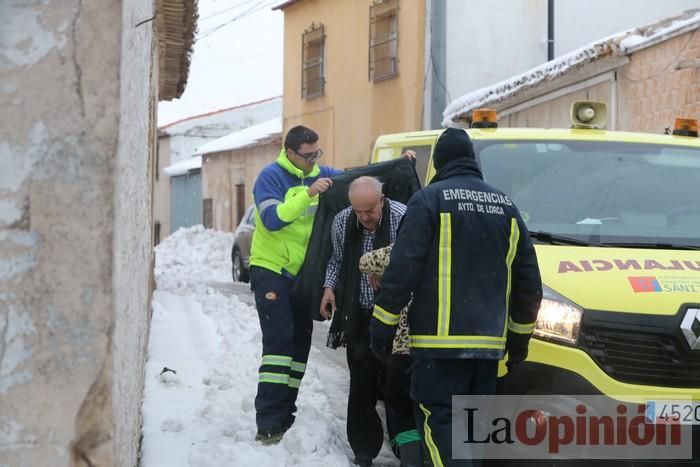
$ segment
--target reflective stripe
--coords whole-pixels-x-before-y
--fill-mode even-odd
[[[385,324],[392,326],[398,325],[400,317],[400,314],[393,314],[383,309],[379,306],[375,304],[373,315],[373,317]]]
[[[504,322],[503,336],[506,336],[508,323],[510,318],[509,313],[510,296],[512,283],[512,264],[517,252],[517,247],[520,234],[519,227],[515,218],[511,218],[511,230],[509,242],[509,248],[506,256],[507,276],[507,282],[505,302],[506,311],[506,315]]]
[[[288,386],[292,388],[298,389],[300,387],[301,379],[295,378],[290,377],[289,379]]]
[[[289,367],[292,365],[292,357],[279,355],[263,355],[262,360],[262,365],[271,365]]]
[[[394,445],[401,446],[413,442],[417,442],[422,441],[418,430],[414,429],[398,433],[392,441],[390,442]]]
[[[410,337],[412,347],[423,348],[472,348],[495,349],[504,349],[506,340],[504,337],[484,336],[454,336],[456,335],[444,336],[415,335]]]
[[[301,373],[305,372],[306,366],[306,364],[294,361],[292,361],[291,364],[291,371],[293,371]]]
[[[508,330],[520,334],[529,334],[533,333],[536,325],[536,322],[525,324],[521,324],[514,321],[509,316],[508,325]]]
[[[290,379],[288,374],[284,374],[267,372],[263,372],[259,374],[259,383],[265,383],[282,384],[287,385]]]
[[[277,199],[269,199],[264,201],[257,205],[257,209],[260,214],[262,214],[266,208],[270,207],[271,206],[275,206],[282,203],[283,202]]]
[[[318,209],[318,205],[316,204],[317,205],[312,205],[306,208],[306,209],[303,214],[305,216],[315,216],[316,213]]]
[[[449,335],[451,296],[451,213],[440,213],[440,236],[438,254],[438,316],[437,335]]]
[[[428,448],[431,459],[434,467],[443,467],[443,462],[442,462],[438,448],[432,437],[432,431],[429,425],[428,420],[431,414],[431,413],[423,404],[419,404],[420,409],[423,413],[425,417],[424,422],[425,442]]]

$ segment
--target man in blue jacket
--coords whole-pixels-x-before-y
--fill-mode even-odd
[[[448,128],[439,137],[434,150],[433,163],[437,173],[428,187],[416,193],[409,202],[375,304],[371,326],[371,347],[380,357],[388,354],[401,309],[413,299],[408,315],[411,346],[415,361],[411,379],[411,396],[417,404],[416,416],[425,447],[435,467],[479,465],[476,461],[452,459],[451,425],[452,395],[495,394],[498,362],[507,352],[509,369],[526,358],[528,343],[534,328],[542,296],[542,286],[535,252],[526,227],[515,204],[503,193],[484,182],[470,139],[464,130]]]
[[[266,444],[278,443],[294,421],[297,394],[305,371],[311,344],[312,322],[310,310],[295,306],[289,294],[304,260],[320,195],[332,185],[330,177],[339,174],[340,170],[317,165],[317,161],[323,153],[318,144],[319,137],[316,132],[302,125],[290,129],[285,138],[284,146],[276,162],[265,167],[256,180],[253,191],[256,208],[256,229],[252,239],[250,276],[262,333],[262,358],[259,372],[258,389],[255,401],[257,430],[256,439]]]

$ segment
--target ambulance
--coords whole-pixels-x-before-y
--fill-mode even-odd
[[[689,397],[700,403],[700,143],[697,120],[677,119],[674,129],[661,134],[605,131],[606,104],[595,102],[577,102],[572,105],[572,127],[565,129],[498,128],[496,112],[487,109],[474,111],[469,133],[486,181],[508,195],[519,208],[535,244],[544,287],[544,296],[527,360],[518,370],[518,378],[506,378],[513,394],[569,394],[606,395],[632,402]],[[396,158],[409,148],[417,152],[417,169],[422,183],[428,183],[434,174],[431,157],[440,130],[381,135],[376,141],[371,158],[375,162]]]

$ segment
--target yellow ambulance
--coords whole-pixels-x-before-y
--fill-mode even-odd
[[[494,111],[473,111],[472,128],[468,129],[486,181],[511,197],[521,211],[536,247],[544,288],[544,297],[527,361],[520,367],[518,378],[508,378],[511,392],[521,394],[602,394],[635,402],[671,397],[700,399],[700,142],[696,120],[680,119],[671,134],[646,134],[603,130],[605,104],[580,101],[572,106],[572,128],[561,129],[498,128]],[[397,157],[408,149],[416,150],[418,173],[424,183],[433,177],[431,154],[441,130],[382,135],[376,141],[371,160],[377,162]]]

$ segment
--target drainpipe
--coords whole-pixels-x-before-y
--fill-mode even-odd
[[[548,0],[547,11],[548,18],[547,41],[547,60],[549,61],[554,59],[554,0]]]
[[[446,13],[447,3],[442,0],[430,0],[430,35],[431,39],[430,46],[430,68],[429,72],[430,80],[430,125],[432,129],[441,128],[442,118],[442,114],[447,104],[446,77]]]

